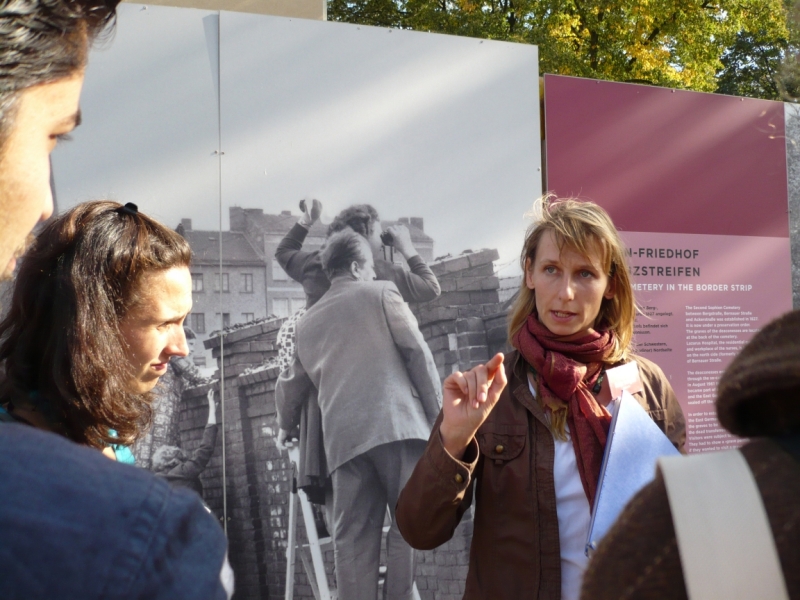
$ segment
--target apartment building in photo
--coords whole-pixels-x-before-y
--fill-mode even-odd
[[[192,273],[193,309],[185,324],[197,335],[192,359],[204,375],[211,375],[216,368],[216,362],[202,344],[214,332],[268,316],[287,317],[305,306],[306,300],[302,286],[287,275],[275,259],[275,251],[282,240],[299,219],[300,215],[287,210],[277,214],[267,214],[261,209],[234,207],[229,208],[230,231],[193,230],[191,218],[183,218],[176,230],[186,238],[193,250]],[[396,223],[402,223],[409,228],[413,244],[423,259],[429,263],[433,260],[433,239],[424,233],[422,218],[412,217],[393,221],[381,221],[384,229]],[[303,244],[303,250],[312,251],[320,249],[326,237],[328,225],[317,222],[311,228]],[[384,248],[385,258],[405,266],[404,258],[390,248]]]
[[[267,302],[266,267],[265,261],[242,232],[193,230],[191,219],[184,218],[177,229],[189,242],[193,255],[191,268],[193,308],[185,324],[197,335],[193,355],[195,364],[207,374],[216,369],[216,361],[212,359],[210,351],[205,350],[202,343],[213,332],[268,316]],[[222,260],[220,264],[220,234],[222,238]]]

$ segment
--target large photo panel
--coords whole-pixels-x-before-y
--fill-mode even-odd
[[[339,464],[356,449],[355,465],[398,431],[417,439],[395,442],[397,455],[414,462],[431,427],[418,413],[447,374],[483,361],[504,340],[505,320],[500,278],[508,275],[511,288],[519,284],[514,267],[527,223],[523,215],[541,191],[537,53],[536,47],[413,32],[280,18],[256,17],[224,12],[220,14],[221,168],[222,202],[230,236],[243,236],[264,259],[266,287],[247,296],[248,274],[231,263],[228,276],[231,297],[253,300],[263,292],[269,318],[230,332],[224,340],[225,383],[241,429],[239,478],[229,493],[254,518],[255,535],[239,520],[231,554],[241,573],[251,564],[254,583],[265,580],[275,598],[290,589],[296,598],[338,590],[339,597],[351,597],[332,567],[332,524],[368,522],[379,528],[393,500],[361,475],[349,484],[334,476],[328,489],[335,495],[350,490],[354,504],[337,512],[326,498],[324,469],[311,459],[322,450],[330,472],[347,473]],[[368,295],[349,295],[341,288],[321,294],[319,266],[299,252],[316,252],[325,241],[328,224],[343,210],[354,204],[370,204],[378,212],[383,230],[402,224],[418,257],[409,261],[393,246],[384,247],[376,258],[420,279],[413,285],[395,270],[391,277],[410,308],[389,318],[375,316]],[[275,415],[276,381],[296,346],[306,371],[319,389],[319,397],[294,396],[287,400],[310,408],[299,418],[299,452],[290,463],[274,444],[279,425]],[[419,593],[426,598],[464,590],[465,567],[468,551],[472,525],[468,516],[449,544],[419,556],[415,577]],[[307,231],[297,228],[300,200],[322,202],[321,219]],[[382,565],[397,574],[400,564],[388,565],[376,557],[354,575],[366,587],[373,585]],[[396,484],[403,468],[386,464],[379,471]],[[384,498],[377,517],[367,515],[367,503]],[[398,532],[384,531],[382,544],[392,546]],[[231,323],[249,310],[231,305]],[[370,536],[366,533],[351,544],[356,553]],[[422,345],[434,364],[422,369]],[[297,497],[288,493],[293,483],[304,490]],[[299,309],[314,304],[296,323]],[[288,574],[275,581],[276,568]],[[253,366],[263,351],[263,364]]]
[[[88,199],[105,198],[137,203],[141,211],[180,231],[192,247],[193,310],[186,322],[193,354],[175,361],[157,389],[154,425],[134,450],[139,466],[156,469],[156,450],[173,446],[202,463],[193,486],[226,528],[239,598],[281,597],[291,588],[295,598],[323,597],[336,588],[328,526],[320,504],[302,504],[292,490],[303,482],[298,460],[276,446],[279,429],[275,399],[276,381],[294,352],[296,322],[289,318],[308,304],[308,293],[275,259],[276,248],[298,221],[300,199],[322,201],[322,215],[303,240],[302,251],[318,251],[333,217],[352,204],[369,203],[378,211],[383,228],[406,230],[416,259],[408,261],[394,245],[378,251],[400,282],[425,267],[425,286],[400,284],[405,315],[390,339],[360,322],[360,316],[341,338],[323,345],[345,353],[363,344],[411,340],[429,353],[427,397],[452,370],[469,368],[505,345],[505,305],[519,283],[518,254],[527,222],[523,215],[542,190],[537,52],[533,46],[304,20],[126,4],[121,5],[115,39],[93,51],[82,100],[84,123],[53,157],[56,195],[60,211]],[[451,543],[420,556],[415,578],[422,598],[463,589],[466,564],[471,528],[468,514]],[[419,428],[421,412],[388,410],[370,422],[397,421]],[[218,403],[216,440],[208,428],[209,396]],[[369,362],[380,366],[388,361],[376,350]],[[310,554],[314,537],[321,538],[316,556]],[[427,438],[429,424],[413,435]],[[411,399],[413,386],[392,385],[406,391]]]

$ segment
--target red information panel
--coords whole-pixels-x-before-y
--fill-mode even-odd
[[[782,103],[556,76],[545,76],[545,91],[547,188],[560,196],[575,195],[597,202],[608,210],[627,244],[637,301],[643,312],[636,321],[635,351],[659,364],[670,379],[688,420],[688,452],[722,449],[742,443],[719,428],[714,407],[717,382],[724,368],[759,328],[791,308],[791,268],[783,107]]]
[[[690,452],[731,447],[740,442],[718,427],[714,405],[717,382],[723,370],[739,350],[759,328],[776,316],[790,309],[791,288],[790,277],[775,277],[776,272],[787,272],[790,268],[789,238],[626,232],[623,236],[630,252],[630,260],[637,300],[644,314],[637,319],[635,332],[636,352],[659,364],[668,375],[687,417],[689,428],[687,447]]]

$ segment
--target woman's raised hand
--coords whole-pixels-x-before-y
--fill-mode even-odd
[[[503,362],[504,357],[502,353],[498,353],[484,365],[479,365],[466,372],[454,372],[443,383],[443,420],[439,430],[444,447],[454,458],[461,459],[466,449],[480,426],[486,419],[494,407],[507,383]]]
[[[216,404],[214,398],[214,389],[210,389],[207,394],[207,397],[209,409],[207,425],[212,425],[216,424]]]

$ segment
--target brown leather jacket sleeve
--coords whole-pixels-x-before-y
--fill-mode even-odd
[[[685,418],[675,393],[666,376],[658,365],[647,359],[640,356],[635,355],[631,357],[638,363],[645,392],[634,394],[637,400],[680,452],[685,453],[686,429]]]
[[[472,502],[473,476],[479,457],[477,442],[473,439],[467,449],[463,462],[453,458],[443,447],[439,431],[442,418],[441,412],[437,419],[425,450],[399,497],[396,509],[397,524],[404,538],[412,547],[422,550],[433,549],[450,540],[464,513]]]

